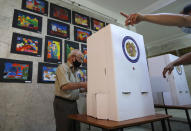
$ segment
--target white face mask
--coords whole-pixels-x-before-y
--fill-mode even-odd
[[[191,27],[182,27],[181,30],[185,33],[190,33],[191,35]]]

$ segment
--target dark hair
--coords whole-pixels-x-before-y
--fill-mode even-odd
[[[182,13],[185,14],[189,14],[191,11],[191,4],[187,5],[186,5],[183,9]]]

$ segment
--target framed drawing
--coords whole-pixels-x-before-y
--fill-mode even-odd
[[[50,3],[50,17],[60,20],[66,22],[71,23],[71,10],[68,9],[54,4],[52,3]]]
[[[81,52],[82,52],[84,56],[83,57],[83,61],[82,66],[88,67],[87,66],[87,45],[81,44]]]
[[[62,63],[62,40],[60,39],[55,38],[47,36],[45,38],[45,45],[44,60],[45,62],[60,63]]]
[[[66,39],[69,39],[70,37],[70,26],[67,24],[60,22],[48,19],[47,30],[47,34],[50,35]]]
[[[14,53],[26,55],[36,56],[40,57],[41,56],[42,44],[42,38],[35,37],[22,34],[17,33],[13,33],[12,39],[11,52],[12,53]]]
[[[22,0],[22,9],[28,10],[33,12],[47,16],[48,14],[48,2],[44,0]]]
[[[76,25],[81,26],[86,28],[90,28],[90,18],[87,16],[74,11],[72,11],[72,21],[74,25]]]
[[[87,41],[87,37],[88,37],[93,33],[91,31],[81,28],[79,28],[75,26],[74,29],[74,40],[79,42],[83,42],[86,43]]]
[[[33,63],[29,61],[24,61],[16,60],[6,59],[0,58],[0,82],[7,82],[24,83],[31,83],[32,81],[32,67]]]
[[[79,43],[78,43],[71,41],[65,40],[65,45],[64,43],[65,47],[65,62],[67,62],[67,59],[70,52],[74,49],[79,49]]]
[[[41,33],[42,27],[42,17],[35,15],[31,14],[21,11],[15,9],[14,12],[14,16],[12,25],[13,27],[25,30],[34,32]]]
[[[80,67],[78,71],[77,72],[77,76],[81,83],[82,82],[87,82],[87,68],[83,67]]]
[[[38,67],[38,78],[37,82],[40,83],[54,83],[56,79],[56,70],[58,66],[58,64],[54,64],[44,63],[39,62]]]
[[[97,31],[104,27],[105,26],[105,22],[92,18],[91,19],[91,29],[95,31]]]

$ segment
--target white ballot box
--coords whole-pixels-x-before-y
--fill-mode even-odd
[[[166,74],[166,78],[163,78],[162,72],[163,72],[164,67],[170,63],[171,62],[177,59],[179,57],[169,54],[165,54],[167,55],[156,56],[158,57],[153,57],[148,59],[149,71],[151,83],[151,87],[152,87],[154,103],[156,104],[175,105],[184,105],[191,104],[190,92],[189,91],[183,65],[179,66],[176,66],[172,72],[171,75]],[[158,93],[161,92],[163,93]]]
[[[144,45],[143,36],[141,35],[123,28],[111,24],[90,36],[87,41],[87,46],[88,54],[87,52],[88,62],[88,81],[87,104],[87,115],[95,117],[99,119],[107,119],[117,121],[121,121],[155,114],[149,76]]]

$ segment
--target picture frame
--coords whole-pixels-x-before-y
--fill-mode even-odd
[[[90,20],[89,16],[79,13],[75,11],[72,11],[72,22],[75,26],[76,25],[89,29],[90,27]]]
[[[83,54],[83,61],[82,66],[87,67],[87,45],[83,44],[81,44],[81,51]]]
[[[91,18],[91,28],[92,30],[97,31],[104,27],[105,27],[105,22],[99,20],[94,18]]]
[[[71,25],[60,22],[54,20],[48,19],[47,30],[47,34],[53,36],[62,38],[66,39],[70,39],[70,26]]]
[[[29,55],[39,57],[41,56],[42,48],[42,38],[26,35],[13,32],[12,39],[11,49],[11,53],[13,53],[25,55]]]
[[[87,82],[87,68],[85,67],[79,67],[79,68],[76,74],[77,74],[77,76],[81,83],[82,82]]]
[[[66,64],[67,60],[67,59],[70,52],[74,49],[79,49],[79,43],[71,41],[65,40],[65,44],[64,42],[65,48],[63,49],[65,49],[64,53],[65,51],[65,55],[64,60]]]
[[[13,27],[25,30],[34,32],[39,33],[41,33],[42,29],[42,17],[32,14],[17,10],[16,8],[14,11],[14,16],[12,25]]]
[[[58,63],[62,63],[62,40],[60,39],[48,36],[45,36],[45,47],[44,56],[44,60],[45,62]]]
[[[71,23],[71,10],[64,7],[62,7],[52,3],[50,3],[50,17],[54,18],[58,20],[62,20],[60,21]]]
[[[74,26],[74,40],[80,42],[87,43],[87,37],[91,36],[92,32],[92,31],[81,28]]]
[[[46,63],[39,62],[38,65],[38,75],[37,82],[40,83],[50,83],[48,84],[52,83],[55,83],[56,77],[56,70],[58,66],[58,64],[54,64]]]
[[[43,15],[48,16],[48,2],[45,0],[22,0],[22,9],[30,11]]]
[[[32,81],[32,69],[33,63],[30,61],[24,61],[8,59],[0,58],[0,82],[18,83],[31,83]]]

